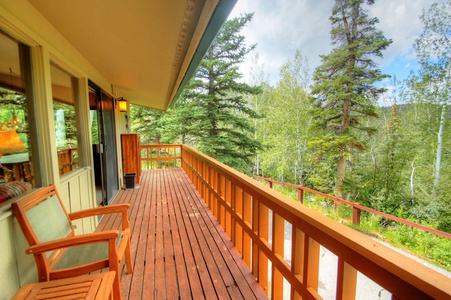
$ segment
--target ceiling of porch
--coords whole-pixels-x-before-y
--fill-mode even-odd
[[[118,0],[55,0],[51,1],[29,0],[49,21],[117,90],[117,97],[123,97],[132,103],[163,110],[167,109],[188,78],[191,76],[214,37],[236,2],[236,0],[159,0],[132,0],[128,1]]]

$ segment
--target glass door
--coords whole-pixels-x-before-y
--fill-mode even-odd
[[[114,104],[114,99],[90,82],[90,99],[91,121],[91,132],[93,144],[94,168],[97,197],[97,201],[98,205],[106,205],[110,204],[112,200],[119,190],[117,156],[115,127]]]

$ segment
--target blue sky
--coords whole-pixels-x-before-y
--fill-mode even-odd
[[[320,63],[319,55],[329,53],[331,49],[330,40],[330,25],[329,18],[334,1],[330,0],[239,0],[232,12],[230,18],[248,12],[254,12],[254,19],[242,32],[245,36],[248,44],[256,44],[259,57],[259,63],[272,84],[276,84],[279,78],[280,67],[286,62],[293,59],[296,50],[300,51],[303,56],[308,58],[311,71]],[[424,9],[428,9],[433,2],[442,3],[446,0],[376,0],[374,5],[367,6],[369,15],[377,17],[380,21],[377,27],[382,30],[385,36],[394,41],[384,53],[384,58],[377,61],[382,71],[389,75],[396,75],[398,80],[404,79],[411,70],[417,70],[416,57],[412,47],[415,40],[423,30],[423,26],[419,17]],[[245,81],[250,81],[250,71],[255,53],[249,54],[241,68]]]

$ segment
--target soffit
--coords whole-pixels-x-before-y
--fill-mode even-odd
[[[124,97],[132,103],[159,109],[167,109],[174,97],[189,66],[219,0],[122,0],[28,0],[81,54],[82,54],[97,71],[115,87],[118,96]]]

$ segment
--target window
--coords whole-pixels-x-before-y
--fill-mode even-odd
[[[54,119],[56,139],[56,143],[58,155],[59,174],[63,175],[71,171],[79,168],[79,161],[77,125],[77,109],[76,109],[78,102],[76,91],[77,91],[77,79],[72,76],[57,66],[53,64],[51,64],[51,71],[53,103]]]
[[[5,191],[9,186],[14,187],[19,187],[18,192],[39,185],[39,176],[35,176],[36,166],[32,160],[32,148],[36,149],[31,137],[35,135],[33,133],[34,128],[30,120],[35,118],[29,114],[29,108],[33,105],[30,70],[30,59],[28,47],[20,44],[5,34],[0,31],[0,186],[4,190],[0,194],[0,202],[7,200],[17,194],[12,194],[5,196]],[[12,187],[10,191],[15,190]]]

